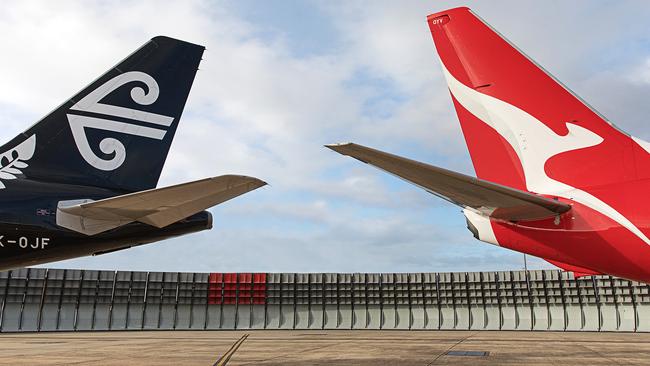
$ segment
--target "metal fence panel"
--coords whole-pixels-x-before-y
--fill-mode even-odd
[[[650,331],[650,285],[606,276],[574,278],[572,274],[559,271],[519,271],[452,273],[326,273],[322,274],[280,273],[275,274],[229,273],[225,274],[37,269],[18,269],[0,273],[0,332],[26,331],[150,329],[350,329],[559,330],[582,331]]]
[[[265,324],[265,306],[263,305],[253,305],[251,311],[251,323],[250,325],[251,329],[263,329]]]

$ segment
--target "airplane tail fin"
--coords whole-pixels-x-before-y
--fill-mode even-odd
[[[31,179],[53,182],[95,186],[130,192],[154,188],[159,178],[202,56],[205,47],[174,39],[160,36],[155,37],[24,132],[0,148],[1,160],[0,178],[10,179],[19,173]]]
[[[644,142],[621,132],[582,100],[467,8],[456,8],[430,15],[427,19],[451,94],[476,173],[479,178],[516,188],[541,193],[548,193],[566,190],[567,186],[576,187],[595,186],[614,183],[634,178],[639,168],[637,156],[642,156],[643,164],[648,164]]]

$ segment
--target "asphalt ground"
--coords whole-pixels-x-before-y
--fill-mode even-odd
[[[7,365],[282,365],[461,365],[650,365],[650,333],[532,332],[498,331],[348,331],[336,330],[314,331],[255,331],[114,331],[106,332],[14,333],[0,334],[0,365]],[[449,351],[458,355],[448,355]]]

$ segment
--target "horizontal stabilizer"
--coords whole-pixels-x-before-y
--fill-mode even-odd
[[[263,181],[252,177],[232,175],[225,175],[157,189],[142,191],[96,201],[87,200],[67,201],[59,202],[57,213],[57,224],[75,231],[90,235],[96,234],[128,223],[136,221],[161,228],[181,220],[206,209],[229,200],[245,193],[266,185]]]
[[[504,186],[448,170],[401,157],[352,143],[325,146],[341,154],[349,156],[397,176],[463,208],[470,208],[492,218],[509,221],[534,220],[552,217],[570,210],[571,206],[567,204],[531,193]]]

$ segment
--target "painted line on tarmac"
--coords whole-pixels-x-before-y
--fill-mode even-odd
[[[467,336],[462,338],[450,347],[449,347],[444,351],[438,354],[432,361],[427,364],[427,366],[431,366],[438,361],[439,358],[445,355],[455,347],[468,339],[476,334],[476,332],[473,332]]]
[[[213,365],[214,366],[226,366],[228,362],[241,345],[244,341],[248,338],[249,334],[244,334],[241,338],[234,343],[229,350],[220,357]]]

